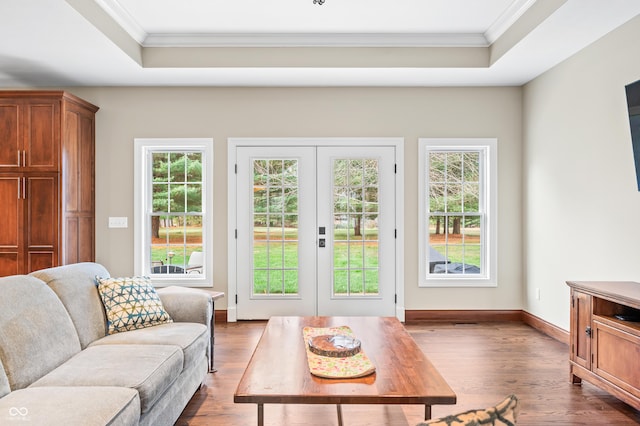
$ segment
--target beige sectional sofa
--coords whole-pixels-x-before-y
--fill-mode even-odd
[[[0,424],[23,424],[8,422],[20,420],[36,425],[173,425],[207,374],[213,304],[207,294],[193,291],[157,290],[163,306],[174,322],[107,335],[107,321],[103,305],[96,286],[95,276],[108,277],[110,273],[97,263],[80,263],[35,272],[27,276],[0,277]]]

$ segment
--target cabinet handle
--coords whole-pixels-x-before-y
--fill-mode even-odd
[[[592,330],[590,326],[587,326],[585,329],[585,334],[590,337],[592,336]]]
[[[25,167],[26,167],[26,150],[23,150],[22,159],[22,166]]]
[[[23,199],[27,200],[26,199],[26,191],[27,183],[26,178],[27,177],[23,178]]]
[[[18,155],[18,160],[17,164],[19,168],[21,165],[21,152],[19,149],[17,153]]]
[[[18,179],[17,194],[17,198],[20,199],[21,199],[21,188],[22,178],[20,178]]]

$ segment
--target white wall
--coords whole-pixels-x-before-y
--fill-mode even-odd
[[[526,282],[525,307],[527,311],[564,329],[569,330],[569,291],[565,280],[640,280],[640,213],[640,194],[637,189],[626,105],[624,85],[640,79],[640,18],[636,18],[525,86],[523,95],[524,147],[524,259]],[[536,289],[540,290],[540,300],[536,300]]]
[[[227,291],[227,137],[358,137],[365,136],[405,138],[405,185],[405,293],[407,309],[521,309],[523,297],[522,271],[521,208],[522,103],[521,88],[186,88],[69,88],[71,92],[101,107],[97,115],[96,196],[97,215],[96,219],[97,259],[115,275],[133,274],[133,229],[108,229],[108,216],[128,216],[133,223],[133,140],[137,137],[213,137],[215,162],[214,211],[214,277],[216,290]],[[497,137],[499,146],[499,267],[497,288],[460,289],[418,289],[418,200],[418,155],[417,141],[419,137]],[[226,300],[215,306],[224,309]]]

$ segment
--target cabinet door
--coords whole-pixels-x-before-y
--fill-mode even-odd
[[[30,171],[56,171],[59,163],[60,129],[60,101],[48,99],[21,100],[8,98],[10,99],[0,99],[0,170],[19,172]]]
[[[22,162],[22,135],[23,131],[20,110],[20,102],[13,100],[0,99],[0,170],[6,171],[14,169],[18,169]]]
[[[54,175],[44,175],[38,176],[28,175],[26,179],[25,216],[25,227],[26,273],[58,265],[59,232],[58,209],[58,177]]]
[[[60,102],[55,100],[30,100],[24,107],[25,120],[26,124],[24,134],[22,165],[26,171],[57,171],[60,141]]]
[[[590,295],[573,290],[572,295],[571,335],[571,360],[577,364],[587,369],[590,369],[591,361],[591,306],[592,300]]]
[[[636,334],[631,333],[598,321],[594,321],[594,328],[593,351],[594,355],[593,366],[593,372],[637,397],[640,397],[640,337]],[[638,334],[638,329],[633,331]]]
[[[2,206],[2,225],[0,228],[0,276],[14,275],[22,273],[23,255],[23,230],[22,225],[23,211],[22,188],[23,180],[21,175],[10,175],[6,176],[0,176],[0,206]]]
[[[63,208],[64,237],[65,243],[61,254],[62,264],[90,261],[95,261],[94,244],[94,114],[75,104],[65,103],[63,108],[64,122],[62,145],[63,159],[62,168],[64,201]]]

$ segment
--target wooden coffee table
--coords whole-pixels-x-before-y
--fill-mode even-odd
[[[431,419],[431,406],[435,404],[455,404],[457,396],[395,317],[271,317],[234,394],[234,403],[256,403],[258,410],[258,426],[264,425],[264,404],[336,404],[338,408],[338,423],[342,424],[341,404],[420,404],[425,406],[425,420]],[[368,376],[355,379],[327,379],[314,376],[309,372],[305,344],[302,333],[303,327],[333,327],[348,325],[362,344],[362,349],[376,367],[376,372]]]

